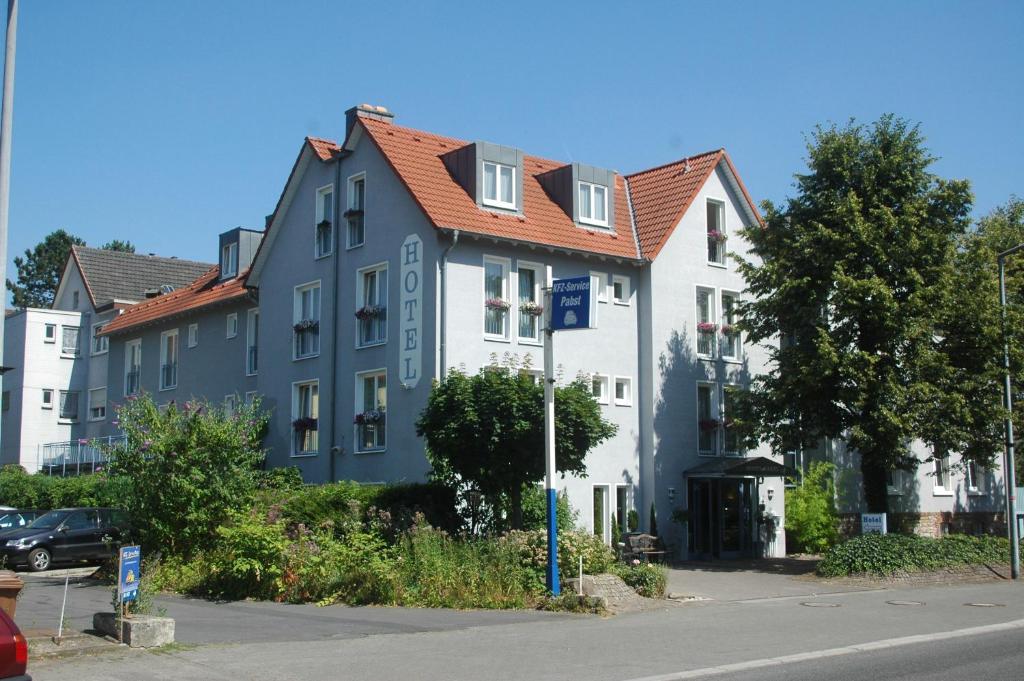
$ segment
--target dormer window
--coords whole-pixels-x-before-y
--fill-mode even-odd
[[[238,246],[237,241],[222,245],[221,251],[220,270],[222,279],[236,276],[237,272],[238,250]]]
[[[487,205],[512,209],[516,209],[515,198],[515,168],[512,166],[489,162],[483,162],[483,178],[484,182],[483,203]]]
[[[604,227],[608,226],[607,190],[605,186],[579,181],[579,222]]]

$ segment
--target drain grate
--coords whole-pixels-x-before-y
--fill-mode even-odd
[[[799,604],[806,607],[819,608],[837,608],[842,606],[837,603],[823,602],[803,602]]]
[[[895,606],[922,606],[926,604],[924,602],[909,600],[890,600],[885,603]]]
[[[1005,607],[1005,604],[978,602],[973,603],[965,603],[964,605],[968,607],[980,607],[984,608],[1001,607]]]

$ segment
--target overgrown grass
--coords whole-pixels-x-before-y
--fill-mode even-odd
[[[910,535],[890,534],[886,535],[870,534],[856,537],[829,550],[817,568],[818,574],[825,577],[835,577],[859,574],[870,574],[886,576],[970,565],[1009,563],[1009,543],[1006,538],[990,536],[977,537],[965,535],[951,535],[938,539]]]

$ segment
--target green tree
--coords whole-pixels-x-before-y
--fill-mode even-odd
[[[951,298],[957,239],[967,231],[972,198],[966,181],[940,179],[928,170],[933,162],[918,128],[888,114],[870,126],[818,127],[808,143],[808,171],[796,177],[796,195],[781,205],[764,204],[765,224],[750,227],[743,232],[752,244],[753,259],[740,261],[740,270],[746,279],[750,301],[743,306],[743,327],[752,341],[768,345],[772,369],[756,379],[741,401],[737,423],[750,439],[764,438],[777,452],[815,446],[824,438],[843,438],[860,454],[864,496],[870,511],[887,511],[886,473],[893,468],[914,466],[907,447],[914,438],[922,438],[941,452],[957,444],[939,439],[951,434],[929,422],[938,415],[934,398],[950,384],[935,378],[950,372],[940,343],[942,315]]]
[[[32,249],[26,249],[23,256],[14,257],[14,262],[17,272],[17,283],[7,280],[6,284],[13,296],[14,307],[28,307],[47,308],[52,305],[59,281],[73,245],[86,245],[83,240],[60,229],[48,235]]]
[[[512,369],[489,367],[472,377],[454,369],[433,387],[427,404],[416,423],[417,434],[426,440],[428,456],[436,479],[452,485],[470,485],[491,500],[508,499],[513,528],[522,528],[522,494],[524,485],[540,481],[545,474],[543,388]],[[614,435],[618,427],[603,418],[588,386],[581,380],[555,390],[556,459],[558,472],[585,475],[585,456],[591,449]]]
[[[838,518],[835,506],[835,493],[833,477],[835,467],[833,463],[819,461],[812,464],[799,486],[785,489],[785,527],[788,539],[803,550],[817,553],[821,553],[837,543],[839,538],[838,527]]]
[[[216,529],[225,522],[232,511],[246,506],[257,488],[259,466],[265,458],[261,443],[268,421],[257,401],[237,407],[234,416],[227,416],[222,409],[203,403],[170,404],[161,411],[149,395],[128,398],[117,411],[119,424],[126,437],[126,445],[109,448],[108,475],[122,476],[132,482],[123,499],[123,506],[130,514],[144,545],[149,549],[187,558],[198,549],[209,546],[217,536]]]
[[[102,249],[121,252],[134,253],[136,252],[135,246],[129,241],[125,241],[114,239],[101,246]]]

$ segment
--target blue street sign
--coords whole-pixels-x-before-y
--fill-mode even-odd
[[[590,275],[570,278],[554,280],[552,284],[551,313],[551,327],[553,331],[562,330],[592,328],[592,317],[591,313],[592,291]]]
[[[139,546],[125,546],[120,548],[118,592],[120,603],[136,600],[141,572],[141,551]]]

